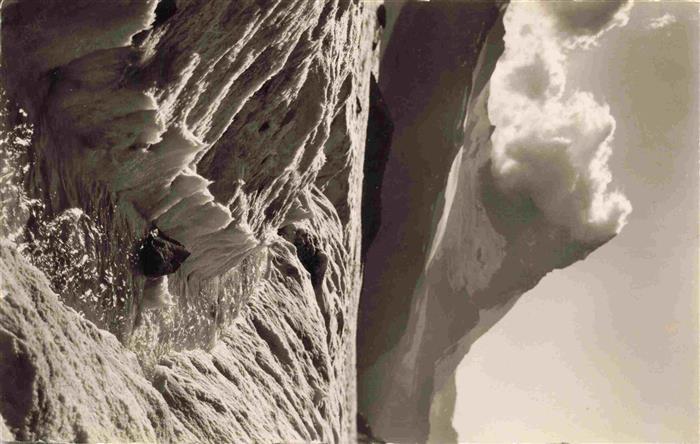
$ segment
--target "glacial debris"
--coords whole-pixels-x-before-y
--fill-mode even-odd
[[[183,245],[175,240],[163,234],[156,228],[153,228],[148,234],[139,248],[139,257],[141,268],[145,276],[152,278],[159,277],[174,273],[190,255]]]

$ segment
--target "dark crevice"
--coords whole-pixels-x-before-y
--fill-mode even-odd
[[[386,28],[386,9],[385,5],[381,4],[377,9],[377,21],[378,25],[382,28]]]
[[[358,442],[369,443],[384,443],[386,442],[374,436],[372,432],[371,428],[366,418],[363,414],[358,412],[356,421],[358,436]]]
[[[214,358],[213,357],[212,362],[213,366],[217,369],[218,372],[235,385],[238,385],[238,378],[235,377],[228,368],[223,365],[218,359]]]
[[[328,382],[330,378],[329,379],[329,374],[327,366],[324,360],[321,355],[317,354],[312,354],[312,362],[315,368],[318,372],[320,376],[323,381]]]
[[[330,13],[332,12],[335,3],[331,1],[327,1],[324,6],[323,10],[322,10],[317,23],[312,32],[311,36],[313,40],[318,40],[321,36],[321,32],[328,21]]]
[[[15,434],[17,439],[21,441],[31,439],[26,434],[25,428],[29,424],[28,417],[31,413],[35,400],[33,395],[36,370],[23,344],[9,332],[0,331],[0,382],[0,415],[4,418],[7,425]]]
[[[220,400],[215,398],[211,395],[198,389],[195,393],[195,397],[200,401],[209,405],[220,414],[225,414],[229,411],[224,404]]]
[[[289,353],[289,351],[282,342],[278,335],[263,322],[256,317],[252,317],[251,321],[258,336],[266,342],[271,352],[280,362],[284,366],[293,367],[293,361]]]
[[[340,89],[338,93],[338,97],[337,102],[339,104],[337,108],[337,112],[343,110],[342,104],[346,101],[352,92],[353,88],[353,77],[350,75],[348,75],[343,82]]]
[[[363,191],[362,198],[362,260],[364,264],[368,249],[379,231],[381,220],[381,195],[383,178],[390,152],[394,126],[389,110],[383,98],[378,84],[374,76],[370,77],[370,89],[369,112],[365,150]]]
[[[73,427],[74,436],[73,441],[75,443],[85,443],[89,442],[89,435],[87,431],[79,424],[74,424]]]
[[[192,366],[196,368],[198,372],[204,375],[208,375],[212,372],[205,366],[196,359],[192,358],[190,358],[190,362]]]
[[[280,123],[280,127],[282,127],[286,125],[291,122],[294,118],[296,113],[295,109],[290,109],[285,115]]]
[[[154,21],[152,26],[155,28],[162,26],[166,22],[173,16],[177,13],[177,7],[176,0],[160,0],[155,10],[156,17]]]
[[[328,266],[328,255],[316,247],[310,235],[306,232],[302,230],[296,230],[292,241],[296,248],[298,258],[304,267],[309,273],[311,282],[316,298],[317,303],[323,317],[328,337],[330,337],[330,311],[324,297],[322,286]]]
[[[345,323],[344,316],[342,311],[338,311],[336,315],[337,325],[337,333],[338,337],[342,337],[343,331],[344,331]]]
[[[278,386],[284,387],[284,382],[281,375],[277,372],[262,358],[257,354],[255,361],[259,368],[272,377]]]
[[[146,39],[150,33],[152,29],[145,29],[133,35],[131,39],[131,45],[137,47],[141,45]]]
[[[336,21],[339,21],[345,12],[349,9],[350,5],[350,0],[339,0],[338,3],[338,8],[336,12]]]
[[[322,284],[325,277],[328,265],[328,258],[327,254],[317,247],[311,234],[302,229],[292,230],[288,227],[279,231],[278,234],[293,244],[295,247],[298,259],[309,274],[312,286],[316,294],[319,307],[325,318],[327,327],[329,322],[328,313],[328,308],[323,298]]]
[[[309,354],[313,354],[315,351],[312,340],[306,335],[302,335],[304,336],[301,336],[302,345],[304,346],[305,351],[309,353]]]
[[[146,412],[147,414],[147,418],[153,429],[154,430],[159,430],[161,426],[161,420],[163,412],[158,408],[154,411],[150,410]]]

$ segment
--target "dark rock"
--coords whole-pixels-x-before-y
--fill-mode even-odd
[[[357,425],[358,438],[358,442],[363,443],[382,444],[386,442],[374,436],[372,432],[371,428],[366,418],[363,414],[359,413],[358,412],[356,421]]]
[[[157,27],[161,26],[177,12],[177,6],[175,0],[161,0],[156,7],[155,12],[156,17],[152,27]]]
[[[386,27],[386,8],[383,4],[378,7],[377,12],[377,21],[379,25],[382,29]]]
[[[146,277],[159,277],[174,273],[189,256],[190,252],[179,242],[166,236],[157,229],[153,229],[144,240],[139,250],[139,259],[142,271]]]

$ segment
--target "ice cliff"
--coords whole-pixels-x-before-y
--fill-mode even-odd
[[[503,48],[503,4],[484,2],[380,3],[351,0],[112,0],[14,0],[2,2],[2,82],[8,101],[6,119],[23,128],[22,137],[3,138],[3,154],[22,152],[2,161],[3,168],[20,160],[28,166],[0,179],[17,176],[18,193],[1,192],[4,208],[0,253],[0,430],[3,439],[132,442],[350,442],[374,438],[401,442],[457,439],[449,424],[455,396],[454,370],[472,343],[548,272],[583,258],[607,239],[577,240],[569,228],[548,218],[527,195],[510,193],[501,186],[492,159],[489,83]]]

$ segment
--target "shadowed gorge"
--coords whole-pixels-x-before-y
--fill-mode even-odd
[[[526,190],[516,195],[505,194],[492,171],[492,127],[487,106],[490,92],[489,80],[504,49],[503,5],[493,3],[435,2],[429,4],[407,3],[400,11],[382,61],[379,81],[395,125],[382,190],[381,223],[376,241],[370,246],[366,261],[358,331],[358,408],[374,435],[391,442],[425,442],[430,436],[455,437],[455,432],[445,425],[444,416],[452,417],[455,398],[441,392],[454,385],[454,371],[472,344],[511,308],[520,296],[535,286],[546,273],[584,258],[604,242],[582,242],[575,239],[568,228],[546,218]]]

